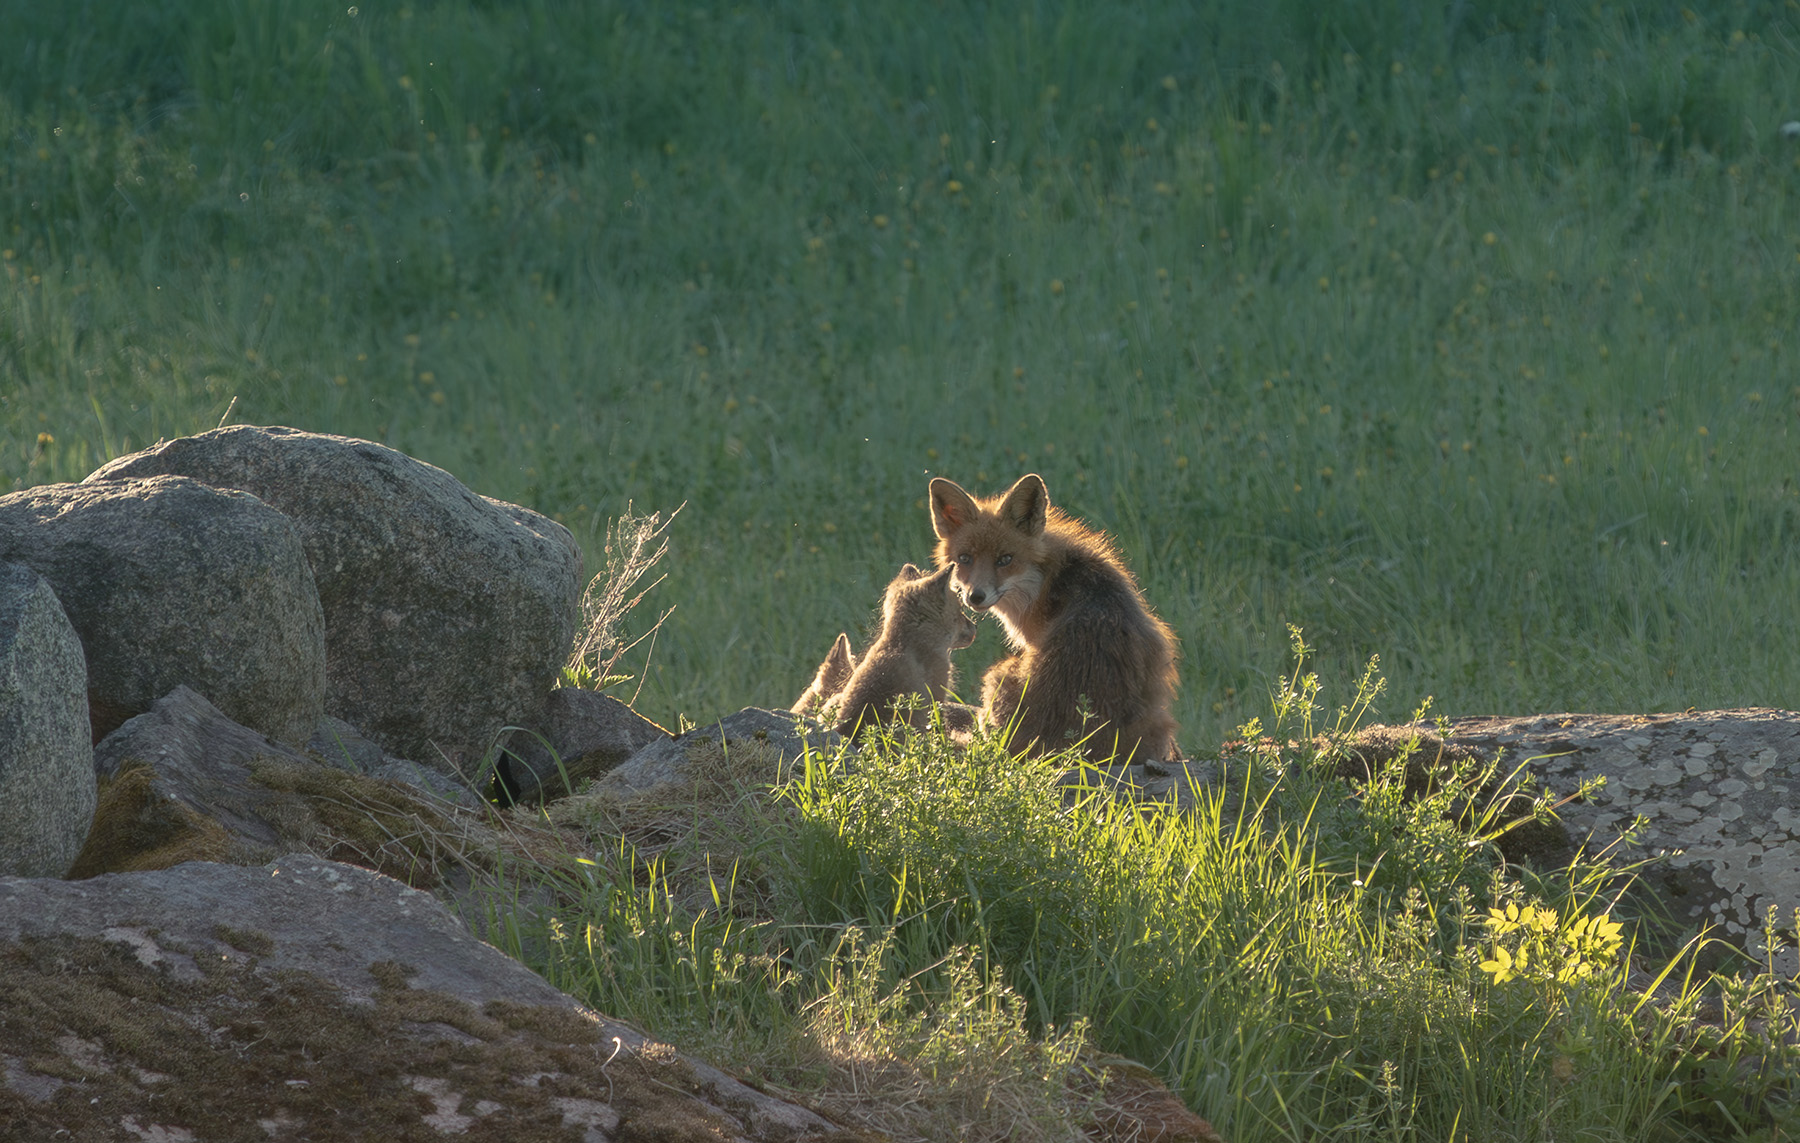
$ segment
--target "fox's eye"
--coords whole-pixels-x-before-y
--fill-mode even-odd
[[[1012,562],[1013,556],[1010,554],[1005,554],[997,558],[995,562],[997,567],[1003,567],[1007,566]]]
[[[954,558],[959,565],[966,565],[971,562],[971,558],[969,554],[965,553],[961,553]]]

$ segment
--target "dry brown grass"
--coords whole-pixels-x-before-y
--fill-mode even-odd
[[[642,516],[633,514],[628,502],[626,512],[609,525],[603,549],[602,566],[586,587],[581,600],[582,619],[565,671],[582,686],[597,690],[625,678],[615,673],[623,656],[648,638],[654,648],[654,636],[673,610],[673,606],[663,611],[648,630],[627,642],[622,633],[623,620],[665,577],[660,575],[643,587],[637,586],[669,550],[666,532],[685,504],[664,515],[659,511]]]

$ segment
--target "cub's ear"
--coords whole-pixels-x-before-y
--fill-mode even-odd
[[[909,562],[902,566],[897,577],[907,580],[915,580],[921,577],[924,573],[915,565]]]
[[[953,562],[945,565],[929,577],[927,582],[944,587],[948,590],[953,590],[950,580],[956,566]]]
[[[855,658],[851,643],[846,633],[840,632],[837,637],[827,657],[827,662],[835,667],[843,667],[847,672],[855,667]]]
[[[929,497],[934,531],[939,538],[946,539],[970,522],[978,512],[977,506],[968,493],[953,481],[939,477],[932,480],[929,485]]]
[[[1035,537],[1044,532],[1049,504],[1047,490],[1042,478],[1036,474],[1028,474],[1018,480],[1005,496],[1000,508],[1000,516],[1028,537]]]
[[[847,634],[840,632],[818,672],[822,693],[833,695],[842,689],[854,671],[855,659]]]

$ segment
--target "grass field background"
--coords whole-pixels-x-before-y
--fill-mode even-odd
[[[638,707],[663,723],[792,701],[839,628],[858,638],[896,566],[929,557],[926,479],[941,473],[980,493],[1040,471],[1056,504],[1115,534],[1153,604],[1181,636],[1183,744],[1204,751],[1265,706],[1298,623],[1330,679],[1381,655],[1394,717],[1431,695],[1448,714],[1800,704],[1796,319],[1800,314],[1800,150],[1778,128],[1800,114],[1800,13],[1793,4],[1339,4],[950,4],[316,3],[293,0],[74,1],[0,9],[0,488],[80,478],[111,456],[221,422],[274,423],[377,439],[571,525],[592,557],[610,517],[683,505],[656,600],[676,607],[657,639]],[[961,661],[971,682],[1000,645],[992,624]]]

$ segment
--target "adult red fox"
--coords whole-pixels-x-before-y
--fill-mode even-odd
[[[1109,538],[1052,507],[1042,477],[1029,473],[1003,495],[977,500],[950,479],[934,478],[929,487],[932,522],[940,542],[935,555],[941,567],[954,569],[954,585],[969,607],[998,614],[1014,652],[987,670],[983,687],[983,718],[991,726],[1014,724],[1013,748],[1020,752],[1047,753],[1086,739],[1085,753],[1095,761],[1113,756],[1163,761],[1178,756],[1171,706],[1176,678],[1176,639],[1168,626],[1152,614]]]
[[[900,697],[919,693],[927,703],[941,703],[952,681],[951,651],[969,646],[976,634],[976,623],[964,612],[950,586],[950,569],[927,574],[908,562],[889,585],[884,594],[882,631],[861,657],[837,700],[838,732],[853,735],[861,721],[890,717]],[[945,703],[942,709],[946,724],[954,727],[959,709],[966,724],[974,723],[968,709]],[[916,711],[907,719],[920,727],[929,723],[930,711]]]

